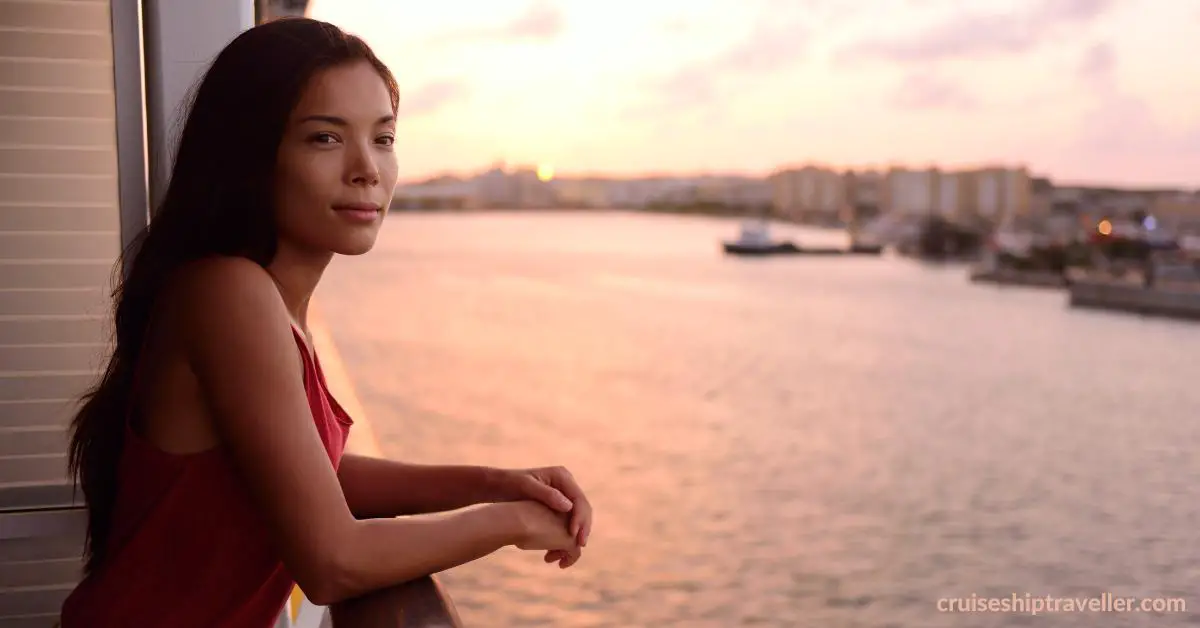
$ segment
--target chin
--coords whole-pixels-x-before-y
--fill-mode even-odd
[[[330,248],[335,254],[347,256],[356,256],[365,254],[372,250],[375,244],[375,237],[367,239],[356,239],[340,242],[335,246]]]

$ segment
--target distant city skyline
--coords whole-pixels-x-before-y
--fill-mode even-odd
[[[448,172],[473,173],[493,162],[552,166],[559,176],[617,176],[727,174],[764,175],[778,167],[811,163],[839,168],[935,167],[957,169],[993,164],[1027,166],[1032,174],[1067,184],[1200,188],[1200,83],[1187,79],[1187,59],[1200,57],[1200,5],[1149,0],[1038,0],[955,2],[948,0],[879,0],[854,4],[835,0],[608,0],[464,0],[412,3],[377,0],[313,0],[311,14],[364,37],[396,73],[403,89],[398,152],[406,181]]]
[[[502,164],[509,174],[524,170],[535,170],[538,178],[548,182],[571,180],[631,180],[670,179],[677,180],[737,178],[765,179],[782,172],[799,170],[809,166],[842,174],[872,172],[884,177],[893,169],[921,172],[930,169],[935,169],[944,174],[951,174],[993,169],[1027,168],[1027,164],[1014,162],[992,162],[951,166],[933,163],[924,163],[917,165],[899,163],[844,166],[813,161],[803,163],[783,164],[765,171],[757,172],[722,170],[700,171],[590,172],[561,172],[549,166],[523,162]],[[1178,183],[1159,183],[1119,182],[1099,180],[1074,180],[1057,177],[1052,173],[1027,170],[1031,179],[1048,179],[1056,188],[1119,189],[1132,191],[1165,190],[1200,193],[1200,180]],[[473,180],[484,176],[501,164],[494,163],[468,168],[424,173],[399,179],[398,186],[419,185],[448,177],[463,180]]]

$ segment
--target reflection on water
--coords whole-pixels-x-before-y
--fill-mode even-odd
[[[612,213],[513,214],[392,215],[373,254],[334,263],[319,299],[385,451],[410,460],[518,466],[566,463],[589,491],[597,510],[597,530],[581,564],[565,572],[513,549],[451,572],[443,578],[469,626],[1093,626],[1182,625],[1200,615],[1064,614],[1037,616],[937,613],[940,597],[1051,595],[1181,596],[1200,611],[1200,508],[1193,494],[1200,471],[1199,387],[1193,382],[1200,327],[1182,323],[1068,309],[1060,292],[971,286],[960,268],[929,267],[889,258],[723,259],[717,241],[736,232],[736,222]],[[779,232],[807,243],[823,234]]]

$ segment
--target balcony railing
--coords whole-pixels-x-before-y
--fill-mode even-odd
[[[330,608],[333,628],[459,628],[463,625],[451,600],[435,576],[427,576],[337,604]]]

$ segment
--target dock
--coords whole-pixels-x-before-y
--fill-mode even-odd
[[[1200,320],[1200,291],[1156,289],[1137,285],[1096,281],[1079,281],[1071,284],[1069,288],[1069,303],[1071,307],[1109,310],[1156,316],[1193,320]]]
[[[1046,271],[1035,271],[1011,269],[991,269],[975,268],[970,271],[969,280],[975,283],[988,283],[997,285],[1044,288],[1063,288],[1069,285],[1067,278],[1061,273],[1057,273]]]

